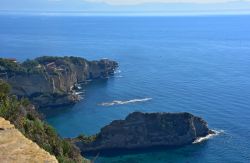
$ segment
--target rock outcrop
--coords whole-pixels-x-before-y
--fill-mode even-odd
[[[40,107],[64,105],[67,104],[72,104],[79,100],[79,96],[74,93],[74,88],[77,83],[83,83],[89,80],[100,78],[105,78],[114,73],[115,70],[118,66],[117,62],[106,59],[103,59],[99,61],[88,61],[85,59],[78,57],[48,57],[40,57],[33,60],[29,60],[22,63],[17,63],[7,59],[0,59],[0,78],[8,82],[12,87],[12,93],[18,96],[24,97],[28,97],[33,103]]]
[[[75,145],[68,141],[62,138],[56,133],[55,129],[42,120],[40,115],[37,111],[36,108],[25,99],[18,100],[15,96],[10,94],[10,86],[5,82],[0,80],[0,116],[9,121],[8,123],[2,119],[0,120],[0,163],[4,162],[1,159],[2,158],[5,160],[14,159],[19,160],[22,154],[27,154],[28,156],[24,159],[28,159],[29,154],[33,155],[32,151],[36,152],[35,147],[29,146],[25,147],[27,143],[22,141],[20,137],[21,133],[28,139],[36,143],[38,146],[56,157],[57,160],[62,163],[68,162],[81,163],[89,163],[90,161],[82,157],[79,149]],[[33,161],[27,160],[26,162],[31,162]],[[21,132],[20,134],[16,129]],[[21,152],[20,156],[18,152]]]
[[[35,143],[23,136],[22,133],[15,129],[14,125],[10,124],[10,122],[0,117],[0,162],[3,163],[46,163],[56,163],[58,162],[55,156],[50,155],[49,153],[42,149]]]
[[[197,138],[206,136],[213,133],[213,131],[209,130],[207,124],[204,120],[189,113],[148,113],[134,112],[127,116],[125,120],[115,120],[110,124],[101,129],[100,133],[99,133],[93,138],[89,142],[90,139],[75,140],[76,145],[80,148],[83,153],[87,152],[88,153],[92,152],[97,153],[104,150],[121,149],[130,149],[145,148],[161,146],[168,147],[182,146],[185,145],[190,144],[196,140]]]

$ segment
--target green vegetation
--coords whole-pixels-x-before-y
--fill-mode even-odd
[[[43,57],[39,57],[34,60],[41,64],[48,64],[53,62],[60,63],[62,65],[68,65],[72,64],[77,65],[82,65],[87,62],[88,62],[87,60],[83,59],[84,58],[69,56],[71,57],[66,56],[62,57],[46,56],[41,56]]]
[[[7,72],[18,72],[22,73],[26,72],[25,68],[23,67],[19,64],[14,62],[7,59],[0,58],[0,66],[4,68]]]
[[[62,57],[48,56],[41,56],[43,57],[39,57],[34,60],[41,64],[47,64],[52,62],[56,62],[54,61],[61,59]]]
[[[15,127],[19,129],[26,137],[37,143],[40,147],[44,149],[56,157],[60,163],[65,163],[84,162],[82,156],[81,158],[80,152],[76,147],[67,141],[60,138],[54,129],[50,126],[41,120],[39,115],[36,111],[33,105],[31,105],[27,99],[23,99],[19,100],[14,96],[9,95],[10,86],[1,80],[0,81],[0,116],[8,120],[15,125]]]
[[[6,83],[1,80],[0,81],[0,96],[3,96],[9,93],[11,88],[10,89],[10,85]]]
[[[87,62],[88,62],[88,61],[82,58],[78,57],[74,57],[70,56],[72,57],[66,57],[66,61],[67,60],[75,65],[82,65]]]
[[[21,64],[23,68],[24,68],[27,73],[41,73],[42,71],[42,70],[39,66],[39,62],[38,62],[35,60],[30,60],[28,59]]]
[[[84,59],[79,57],[71,57],[73,56],[67,57],[68,56],[63,57],[45,56],[41,56],[43,57],[39,57],[33,60],[30,60],[28,59],[22,63],[18,63],[8,59],[0,58],[0,73],[1,71],[3,72],[14,73],[21,74],[25,73],[26,74],[43,73],[44,71],[45,70],[41,67],[53,62],[54,62],[60,65],[64,65],[67,66],[72,64],[77,65],[82,65],[88,61]],[[58,75],[56,71],[54,73],[56,73],[53,75]],[[53,73],[53,72],[49,72],[52,73]]]
[[[41,73],[42,71],[43,70],[39,67],[39,63],[37,61],[33,60],[27,60],[22,63],[22,64],[14,62],[8,59],[6,59],[0,58],[0,67],[1,67],[0,71],[12,73],[23,74]]]
[[[83,134],[81,134],[76,138],[78,139],[82,142],[87,144],[95,141],[97,137],[97,135],[87,136]]]

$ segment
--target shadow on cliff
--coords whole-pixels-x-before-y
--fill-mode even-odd
[[[101,78],[103,79],[98,79],[87,81],[89,82],[83,83],[81,85],[82,89],[78,90],[78,91],[83,93],[82,95],[82,99],[78,102],[77,103],[63,106],[52,106],[48,107],[38,108],[39,111],[45,119],[48,118],[57,116],[61,114],[65,114],[70,113],[74,110],[74,106],[78,104],[83,102],[84,103],[86,98],[90,98],[88,99],[94,98],[89,94],[94,94],[95,97],[95,92],[100,92],[97,90],[104,89],[107,85],[107,84],[110,79],[106,78]],[[112,80],[112,75],[111,78]]]
[[[206,146],[210,143],[207,141],[206,141],[199,143],[195,144],[191,144],[183,146],[175,146],[171,147],[161,146],[146,148],[128,149],[110,149],[104,150],[97,152],[85,152],[81,154],[84,155],[86,157],[92,158],[97,156],[100,157],[113,157],[131,155],[141,155],[141,154],[145,155],[155,153],[162,153],[162,152],[170,154],[173,153],[178,153],[186,156],[186,157],[198,154],[200,153],[208,147]]]

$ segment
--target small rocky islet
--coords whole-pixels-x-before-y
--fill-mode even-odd
[[[63,144],[59,152],[48,149],[41,140],[38,135],[45,135],[44,138],[49,139],[48,135],[44,129],[43,123],[33,104],[37,107],[55,107],[63,105],[75,104],[79,99],[78,95],[75,91],[78,83],[86,83],[86,81],[95,79],[106,78],[114,73],[118,66],[117,62],[106,59],[102,59],[98,61],[89,61],[83,58],[77,57],[56,57],[44,56],[32,60],[28,60],[22,63],[19,63],[12,59],[6,59],[0,58],[0,87],[4,81],[9,84],[12,89],[9,95],[0,94],[2,97],[14,95],[19,99],[28,98],[31,102],[28,108],[35,108],[33,109],[28,109],[21,103],[16,110],[11,109],[6,111],[7,106],[3,105],[4,98],[1,99],[0,108],[0,115],[12,123],[27,137],[35,142],[42,148],[54,155],[58,158],[64,158],[73,160],[77,162],[82,159],[74,159],[74,157],[79,157],[79,153],[75,148],[74,144],[79,148],[82,154],[88,153],[97,154],[100,152],[116,149],[123,149],[127,150],[148,148],[157,147],[176,147],[191,144],[197,139],[215,133],[209,129],[207,123],[201,118],[188,113],[147,113],[135,112],[130,114],[123,120],[115,120],[108,125],[102,128],[100,132],[92,136],[80,136],[76,138],[62,140],[58,135],[53,135],[58,142],[66,143],[68,147],[71,151],[69,151],[70,155],[63,156]],[[39,122],[42,128],[34,130],[34,133],[30,133],[25,123],[35,123]],[[54,141],[49,140],[46,145],[57,149],[56,144],[49,144]],[[63,141],[67,141],[69,144]]]
[[[116,120],[101,129],[100,133],[97,134],[90,137],[79,136],[78,138],[72,140],[80,149],[83,153],[87,153],[91,155],[96,155],[100,152],[107,150],[121,150],[142,149],[154,147],[179,147],[185,145],[192,144],[196,140],[202,137],[205,137],[210,134],[215,134],[214,131],[210,130],[207,123],[201,118],[193,115],[189,113],[149,113],[135,112],[130,114],[123,120]]]

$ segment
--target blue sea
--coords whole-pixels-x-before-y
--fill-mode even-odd
[[[0,15],[0,56],[17,58],[22,61],[28,58],[33,58],[43,55],[52,55],[63,56],[67,55],[80,56],[92,60],[107,58],[118,61],[120,66],[115,75],[105,80],[96,80],[83,87],[83,100],[74,106],[57,108],[50,108],[42,111],[47,115],[46,119],[58,132],[63,137],[75,137],[82,133],[89,135],[97,133],[104,125],[108,124],[113,120],[125,118],[128,114],[135,111],[150,112],[189,112],[202,117],[208,122],[210,128],[219,132],[219,134],[203,142],[175,149],[141,151],[106,157],[101,156],[97,159],[96,163],[171,163],[180,162],[189,163],[193,162],[210,163],[245,163],[250,162],[250,16],[226,16],[154,17],[128,17],[58,16]]]

